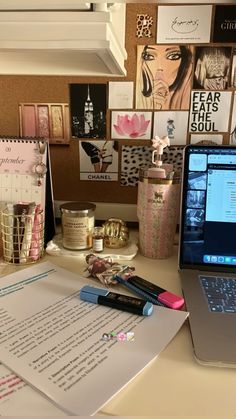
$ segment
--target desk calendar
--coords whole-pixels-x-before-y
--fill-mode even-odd
[[[52,238],[55,233],[55,229],[53,209],[53,200],[50,165],[49,150],[48,140],[42,138],[0,137],[0,209],[2,210],[11,204],[16,208],[18,204],[32,203],[43,211],[45,215],[45,243]]]
[[[47,162],[47,153],[48,149],[46,140],[37,139],[13,138],[0,138],[0,197],[1,207],[10,202],[29,202],[33,201],[37,204],[41,204],[44,209],[45,207],[46,182]]]

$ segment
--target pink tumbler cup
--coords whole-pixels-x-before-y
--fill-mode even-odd
[[[139,222],[139,247],[140,251],[143,255],[151,258],[162,259],[170,257],[173,253],[174,243],[179,213],[180,201],[180,183],[179,179],[162,179],[152,178],[145,176],[145,172],[141,172],[139,179],[138,186],[137,214]]]

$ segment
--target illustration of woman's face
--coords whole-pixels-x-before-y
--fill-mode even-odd
[[[177,76],[178,70],[181,63],[182,56],[181,51],[179,46],[172,45],[170,46],[166,45],[164,46],[150,45],[146,45],[142,53],[142,58],[145,62],[149,69],[152,75],[154,83],[159,80],[164,80],[170,86],[173,84]]]

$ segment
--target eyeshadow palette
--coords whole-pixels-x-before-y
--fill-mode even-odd
[[[21,103],[19,106],[20,128],[20,136],[27,137],[43,137],[48,139],[50,144],[68,144],[70,138],[69,109],[69,105],[65,103],[50,103],[46,104],[42,103]]]

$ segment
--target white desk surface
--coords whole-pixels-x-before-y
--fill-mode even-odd
[[[138,416],[147,416],[164,417],[168,416],[189,417],[220,417],[224,418],[236,416],[236,369],[200,366],[194,359],[189,328],[187,321],[173,340],[164,351],[121,391],[99,411],[97,415]],[[173,292],[181,293],[177,269],[177,248],[174,248],[174,255],[170,258],[162,260],[149,259],[139,254],[132,260],[132,264],[135,268],[137,274]],[[57,265],[82,275],[86,265],[81,258],[52,256],[46,255],[41,261],[48,260]],[[14,271],[14,266],[1,264],[0,273],[4,275]],[[119,292],[122,288],[115,288]]]

